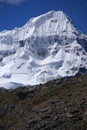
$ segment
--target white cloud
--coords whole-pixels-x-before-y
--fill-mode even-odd
[[[12,4],[17,5],[15,4],[20,4],[20,3],[28,1],[29,0],[0,0],[1,3],[5,3]]]

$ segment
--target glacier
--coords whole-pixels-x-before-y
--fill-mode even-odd
[[[29,86],[36,85],[46,83],[46,82],[51,80],[56,79],[63,77],[74,76],[79,73],[80,68],[84,68],[87,69],[87,36],[77,29],[73,22],[64,12],[60,11],[50,11],[47,13],[34,18],[31,18],[24,26],[19,28],[15,28],[12,30],[5,30],[1,32],[0,33],[0,87],[3,87],[7,89],[13,88],[12,89],[22,86],[31,85]]]

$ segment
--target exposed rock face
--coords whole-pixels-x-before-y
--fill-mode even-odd
[[[22,88],[18,88],[14,90],[10,90],[0,89],[0,130],[58,130],[56,129],[65,130],[87,130],[87,75],[82,75],[84,76],[69,78],[63,78],[65,79],[51,81],[43,85],[40,85],[33,88],[27,87],[29,86]]]

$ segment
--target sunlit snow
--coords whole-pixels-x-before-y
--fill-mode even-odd
[[[42,84],[50,80],[67,76],[72,76],[76,75],[79,71],[79,67],[80,68],[84,67],[87,68],[87,36],[80,32],[73,24],[69,17],[61,11],[50,11],[50,12],[29,20],[24,26],[20,28],[16,28],[13,30],[0,32],[0,87],[3,87],[8,89],[26,85],[33,85]]]

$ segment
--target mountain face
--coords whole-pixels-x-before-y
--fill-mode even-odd
[[[0,32],[0,87],[10,88],[14,88],[18,87],[22,85],[33,85],[42,84],[50,80],[60,78],[62,77],[73,76],[79,73],[79,72],[82,68],[87,69],[87,36],[80,32],[75,26],[70,18],[65,14],[61,11],[51,11],[47,13],[37,17],[30,19],[23,27],[19,28],[15,28],[14,30],[8,31],[4,31]]]

